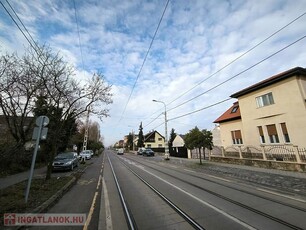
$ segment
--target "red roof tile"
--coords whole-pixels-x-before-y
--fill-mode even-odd
[[[241,119],[240,109],[239,106],[238,102],[233,103],[233,106],[232,106],[224,113],[218,118],[213,122],[215,123],[221,123],[227,121]]]

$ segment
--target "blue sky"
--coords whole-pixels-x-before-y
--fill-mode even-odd
[[[244,70],[300,38],[306,35],[306,14],[268,40],[218,73],[223,67],[297,17],[306,12],[306,0],[272,0],[258,1],[252,0],[214,1],[202,0],[170,1],[150,51],[128,104],[128,99],[141,67],[159,21],[166,4],[166,0],[117,0],[67,1],[55,0],[29,0],[25,1],[8,0],[35,39],[41,44],[48,44],[55,52],[59,51],[69,63],[76,67],[76,77],[81,81],[98,71],[102,73],[109,83],[113,85],[114,103],[109,106],[111,116],[100,122],[101,132],[107,146],[112,144],[133,130],[138,133],[139,124],[143,121],[144,133],[154,129],[164,135],[163,114],[163,104],[151,102],[154,99],[164,101],[167,105],[169,119],[197,110],[228,98],[232,94],[270,76],[297,66],[305,67],[305,56],[306,38],[300,41],[262,63],[213,90],[208,90]],[[177,133],[184,134],[196,126],[202,129],[210,129],[214,127],[213,121],[236,101],[233,99],[185,117],[169,121],[168,130],[174,128]],[[0,51],[23,53],[28,43],[0,4]],[[175,109],[170,109],[202,93],[204,94]],[[82,52],[81,56],[75,13],[78,21]],[[4,5],[8,6],[6,0],[1,0]],[[181,96],[185,91],[189,92]]]

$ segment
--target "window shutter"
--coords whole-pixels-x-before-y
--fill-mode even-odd
[[[276,127],[273,123],[273,125],[267,125],[267,129],[268,133],[269,136],[273,135],[277,135],[277,132]]]
[[[281,125],[282,131],[284,135],[287,135],[288,133],[286,125],[286,123],[281,123]]]
[[[264,136],[262,126],[258,126],[258,128],[260,136]]]
[[[242,139],[241,132],[241,130],[237,130],[236,129],[235,134],[236,139]]]

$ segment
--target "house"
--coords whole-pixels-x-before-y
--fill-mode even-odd
[[[191,158],[190,151],[186,148],[184,140],[184,135],[176,135],[176,136],[173,141],[171,150],[169,148],[170,154],[171,156],[185,158]]]
[[[211,130],[213,138],[213,146],[222,146],[221,139],[220,129],[220,125],[218,125],[216,124],[214,128]]]
[[[150,148],[156,151],[164,152],[165,144],[165,140],[164,136],[163,136],[158,132],[154,130],[144,135],[144,142],[145,148]]]
[[[220,125],[221,146],[240,145],[251,146],[270,145],[281,144],[298,146],[302,148],[306,147],[305,137],[306,129],[306,68],[297,67],[281,73],[280,73],[233,94],[229,96],[238,100],[214,122]]]
[[[34,117],[22,117],[24,118],[18,117],[7,117],[3,115],[0,115],[0,144],[6,143],[11,143],[16,141],[12,135],[12,134],[9,129],[8,122],[7,124],[7,120],[8,118],[9,122],[15,124],[14,126],[15,130],[12,131],[16,132],[20,130],[21,124],[23,124],[22,129],[25,133],[24,133],[26,136],[26,140],[31,140],[33,126],[34,124]],[[15,135],[20,136],[20,132]]]

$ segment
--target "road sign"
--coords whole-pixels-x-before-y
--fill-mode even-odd
[[[47,136],[48,128],[45,128],[45,127],[41,129],[41,133],[39,138],[38,136],[39,134],[39,129],[40,129],[39,127],[35,127],[32,135],[32,140],[36,140],[38,139],[42,140],[46,140]]]
[[[48,125],[49,123],[49,118],[46,116],[39,116],[36,120],[36,125],[39,127],[41,125],[44,127]]]
[[[45,126],[49,124],[49,118],[46,116],[39,116],[36,120],[36,125],[39,127],[35,127],[33,132],[32,139],[35,140],[36,140],[35,148],[33,154],[31,168],[27,186],[25,194],[25,203],[27,203],[30,190],[31,183],[33,175],[36,158],[37,153],[39,146],[39,141],[41,140],[45,140],[47,136],[47,134],[48,128],[45,128]]]

